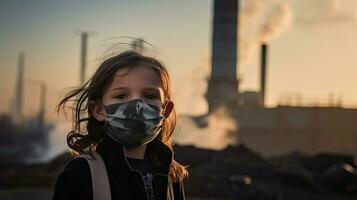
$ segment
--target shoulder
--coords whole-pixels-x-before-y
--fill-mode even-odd
[[[81,157],[76,157],[67,162],[63,171],[68,171],[79,172],[85,170],[85,171],[90,170],[89,165],[85,158]]]
[[[91,174],[88,162],[84,158],[80,157],[76,157],[67,162],[65,166],[61,172],[58,176],[56,181],[53,193],[53,200],[72,199],[91,199],[92,191],[91,184],[92,186],[91,179]]]
[[[85,158],[80,157],[76,157],[67,162],[65,166],[60,175],[65,176],[69,176],[74,177],[85,180],[91,180],[91,174],[89,165]]]

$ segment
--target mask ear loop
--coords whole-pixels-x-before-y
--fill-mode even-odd
[[[107,119],[107,114],[105,110],[105,106],[103,104],[100,100],[96,100],[97,103],[101,103],[100,104],[104,110],[105,114],[105,117],[103,121],[104,121],[104,123],[101,127],[102,133],[105,134],[106,132],[106,127],[108,126]]]
[[[105,113],[104,124],[102,127],[102,129],[105,133],[105,130],[108,125],[107,119],[108,117],[107,112],[106,112],[104,104],[101,104],[103,109]]]
[[[166,115],[166,108],[168,104],[169,101],[168,98],[165,97],[165,102],[163,107],[164,115],[163,113],[163,118],[166,119],[167,118]]]

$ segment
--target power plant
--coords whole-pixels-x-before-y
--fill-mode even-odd
[[[208,115],[220,106],[226,107],[229,115],[236,121],[239,126],[238,137],[239,143],[243,143],[252,148],[266,155],[281,154],[292,151],[300,151],[308,153],[314,153],[322,151],[330,151],[357,154],[357,123],[354,122],[357,118],[357,109],[349,109],[338,106],[302,106],[280,105],[274,108],[269,108],[265,107],[266,95],[268,95],[266,90],[269,52],[267,43],[261,44],[260,91],[247,91],[239,92],[239,81],[236,77],[237,65],[237,39],[237,31],[239,30],[238,17],[239,8],[237,0],[224,0],[226,1],[214,0],[214,12],[212,46],[212,65],[211,76],[208,82],[209,87],[206,94],[209,110]]]

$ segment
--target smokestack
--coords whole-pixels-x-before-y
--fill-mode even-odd
[[[33,85],[38,86],[40,87],[40,91],[39,106],[38,121],[38,125],[39,133],[44,133],[45,129],[45,111],[46,101],[47,85],[44,81],[38,80],[33,80],[29,79],[28,82],[29,83]]]
[[[209,113],[221,106],[236,106],[238,103],[238,91],[237,68],[236,64],[237,62],[237,46],[238,38],[237,40],[238,24],[238,0],[214,0],[213,27],[212,45],[211,70],[211,76],[208,83],[208,89],[205,95],[209,108]]]
[[[80,73],[80,85],[83,85],[85,80],[86,61],[87,53],[87,45],[88,33],[86,32],[82,32],[81,35],[81,56]]]
[[[23,99],[23,91],[24,73],[24,67],[25,55],[22,51],[19,55],[18,59],[18,63],[17,80],[15,92],[15,118],[17,122],[21,122],[22,120]]]
[[[45,114],[46,98],[47,88],[46,83],[42,82],[40,85],[41,90],[40,91],[40,102],[39,119],[39,129],[43,135],[44,131],[45,133],[45,126],[44,128],[45,120]]]
[[[261,68],[260,85],[260,90],[262,99],[262,103],[264,107],[265,106],[265,102],[266,86],[266,71],[267,63],[268,45],[265,43],[264,42],[261,46]]]

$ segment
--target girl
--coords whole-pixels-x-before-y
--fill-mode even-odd
[[[57,114],[62,109],[65,114],[66,103],[73,102],[73,129],[67,134],[67,142],[69,147],[79,154],[92,156],[97,160],[102,160],[105,167],[97,171],[100,177],[108,176],[108,188],[103,183],[97,187],[110,190],[109,197],[114,200],[119,199],[147,200],[168,199],[185,199],[183,183],[188,175],[186,168],[174,160],[172,148],[171,137],[176,125],[177,115],[173,101],[169,75],[164,65],[154,58],[145,56],[135,51],[126,51],[110,58],[103,62],[89,81],[79,88],[69,92],[57,106]],[[54,189],[53,200],[92,200],[94,190],[92,180],[93,173],[92,168],[82,156],[68,162],[57,179]],[[89,117],[83,118],[83,112],[87,112]]]

